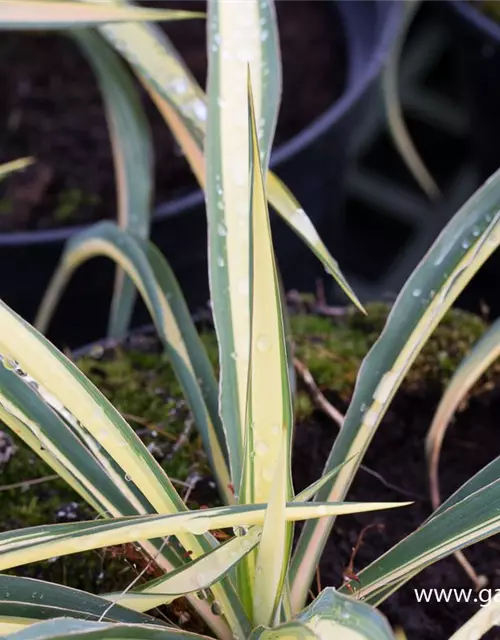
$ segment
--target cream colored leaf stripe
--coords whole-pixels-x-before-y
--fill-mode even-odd
[[[106,256],[116,262],[132,280],[146,303],[171,359],[176,374],[183,389],[203,439],[205,448],[221,493],[229,503],[233,499],[229,488],[230,479],[225,457],[223,433],[221,427],[217,433],[207,408],[207,399],[203,396],[198,379],[202,374],[202,381],[212,397],[211,414],[216,416],[216,424],[219,425],[216,409],[216,385],[202,344],[193,328],[187,308],[177,309],[177,318],[172,305],[185,307],[177,284],[164,259],[153,246],[119,229],[111,223],[104,222],[79,235],[68,245],[59,268],[52,280],[36,321],[37,326],[44,331],[60,294],[74,271],[86,261],[96,256]],[[201,359],[196,371],[193,364],[193,358]],[[186,346],[185,334],[191,342],[191,350]],[[180,318],[183,322],[182,329],[179,323]]]
[[[200,185],[205,186],[205,173],[203,155],[203,148],[207,115],[205,96],[170,41],[153,25],[136,24],[132,25],[105,25],[99,30],[131,64],[176,137]],[[308,217],[284,184],[269,171],[267,185],[269,202],[298,235],[302,238],[338,282],[354,304],[363,309],[361,304],[341,273],[337,263],[331,256]],[[274,69],[275,59],[272,55],[274,32],[264,25],[260,34],[269,48],[261,51],[268,56],[268,67],[263,72],[264,77],[263,92],[268,94],[273,89],[265,84],[276,74]],[[264,140],[269,135],[268,131],[274,122],[269,116],[264,121],[261,131]],[[209,54],[217,53],[218,42],[213,41]],[[268,12],[269,20],[274,18],[271,8]],[[210,11],[215,0],[211,0]],[[209,30],[209,40],[213,32]]]
[[[54,0],[0,0],[0,30],[26,29],[67,29],[94,26],[105,23],[136,21],[177,20],[200,17],[204,14],[196,14],[185,11],[177,11],[157,9],[147,9],[130,6],[113,6],[109,3],[98,4],[94,2]]]

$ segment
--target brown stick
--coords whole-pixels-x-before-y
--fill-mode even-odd
[[[301,361],[294,357],[293,362],[296,370],[310,394],[314,402],[318,408],[335,422],[336,422],[339,427],[342,427],[344,420],[343,414],[334,407],[325,397],[315,382],[312,375],[309,370]]]

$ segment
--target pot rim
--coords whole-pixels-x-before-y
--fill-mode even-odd
[[[368,65],[361,65],[359,61],[359,49],[361,42],[359,38],[347,36],[347,44],[350,51],[346,86],[340,98],[322,114],[309,123],[303,130],[281,145],[272,154],[270,164],[271,168],[275,169],[318,139],[334,124],[345,116],[357,103],[379,72],[389,52],[390,46],[401,20],[403,11],[401,0],[335,0],[344,25],[346,21],[345,15],[352,7],[362,3],[375,6],[375,17],[380,16],[380,6],[389,4],[383,27],[371,51]],[[0,246],[6,247],[43,244],[47,242],[64,242],[77,233],[86,229],[91,225],[77,225],[46,230],[20,231],[0,233]],[[203,192],[197,188],[182,196],[178,196],[156,207],[153,216],[153,224],[180,214],[186,210],[200,205],[204,199]]]
[[[500,43],[500,24],[491,19],[470,2],[463,0],[448,0],[455,11],[461,15],[461,17],[473,25],[476,29],[496,42]]]

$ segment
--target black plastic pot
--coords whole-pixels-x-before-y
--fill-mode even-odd
[[[454,19],[456,34],[454,38],[457,58],[460,62],[463,78],[464,99],[469,109],[472,138],[481,179],[487,179],[500,165],[500,74],[500,25],[481,11],[474,3],[467,0],[448,0],[447,5]]]
[[[376,81],[400,23],[403,7],[397,0],[338,0],[336,4],[345,30],[348,63],[346,89],[339,100],[326,112],[300,133],[273,153],[271,166],[298,198],[327,244],[335,251],[336,223],[341,206],[348,145],[352,135],[369,107]],[[156,212],[152,232],[152,240],[166,255],[179,279],[191,307],[196,308],[208,300],[206,253],[206,227],[203,194],[198,190],[184,197],[160,206]],[[0,256],[3,277],[0,281],[0,297],[24,317],[31,320],[48,281],[57,263],[65,241],[79,229],[72,228],[43,232],[33,232],[0,235]],[[74,278],[63,299],[49,331],[49,336],[56,344],[73,346],[87,343],[104,336],[112,286],[113,268],[106,260],[94,260],[82,267]],[[286,287],[312,290],[322,271],[317,262],[284,224],[277,219],[274,223],[274,238],[280,266]],[[138,324],[145,321],[144,309],[138,308],[133,321]]]

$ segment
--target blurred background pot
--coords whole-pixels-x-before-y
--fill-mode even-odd
[[[403,8],[401,2],[381,0],[340,0],[331,4],[333,22],[335,11],[344,33],[346,54],[345,87],[343,93],[335,103],[289,141],[277,146],[270,165],[291,189],[311,218],[328,245],[332,245],[335,234],[336,220],[343,201],[343,193],[349,143],[374,97],[376,82],[399,26]],[[169,259],[192,308],[205,304],[208,298],[206,255],[206,227],[203,194],[198,190],[156,207],[151,239]],[[65,242],[79,228],[71,227],[54,230],[0,234],[0,259],[3,263],[0,297],[28,320],[32,320],[40,299],[61,254]],[[94,340],[104,335],[112,288],[113,268],[105,259],[95,259],[77,272],[56,313],[48,335],[56,344],[73,346]],[[313,290],[316,278],[321,275],[321,268],[288,228],[277,219],[274,231],[278,257],[286,288]],[[134,319],[136,324],[144,321],[145,311],[139,304]]]
[[[500,165],[500,117],[500,77],[498,71],[500,67],[500,23],[483,11],[480,6],[483,3],[464,0],[448,0],[447,4],[454,21],[456,31],[454,40],[457,58],[461,66],[463,89],[463,98],[469,109],[472,140],[477,158],[478,169],[483,180],[492,174]]]

